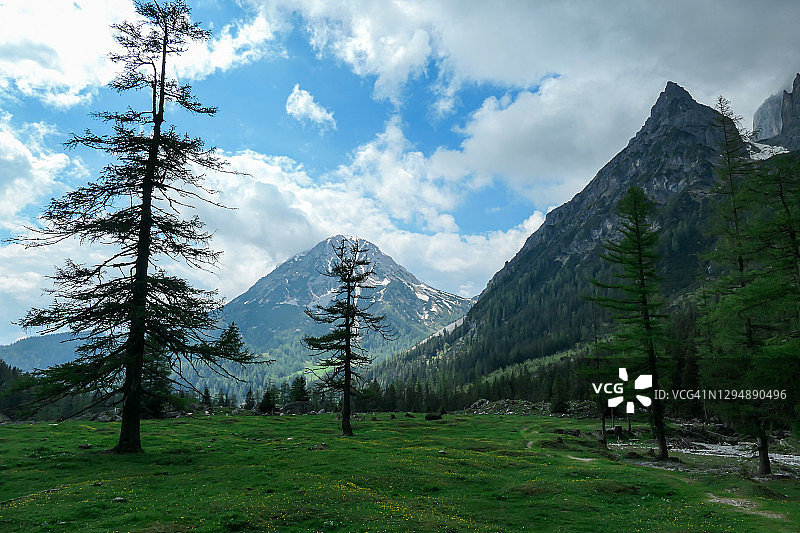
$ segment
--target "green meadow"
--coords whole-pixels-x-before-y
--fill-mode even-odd
[[[355,437],[342,439],[335,415],[270,417],[217,415],[142,422],[144,455],[116,456],[102,452],[115,444],[120,424],[81,421],[0,425],[0,532],[74,531],[197,532],[242,531],[310,532],[578,531],[595,532],[660,531],[790,532],[800,528],[800,487],[794,479],[754,480],[755,463],[721,468],[719,459],[682,455],[680,463],[627,458],[627,450],[601,450],[588,434],[595,421],[529,416],[451,415],[438,422],[381,413],[354,423]],[[555,433],[580,428],[581,436]]]

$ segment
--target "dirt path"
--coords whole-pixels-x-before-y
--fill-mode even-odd
[[[712,503],[718,503],[732,506],[745,513],[759,515],[769,518],[778,519],[785,519],[785,516],[779,513],[769,511],[765,511],[756,509],[757,503],[745,498],[741,498],[721,497],[717,496],[712,493],[706,493],[709,498],[708,501]]]

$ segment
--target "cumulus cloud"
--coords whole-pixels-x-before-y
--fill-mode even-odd
[[[739,113],[750,117],[759,104],[782,84],[786,74],[800,70],[800,60],[794,52],[796,3],[785,1],[771,4],[769,10],[748,1],[729,3],[721,10],[717,4],[682,1],[655,6],[644,2],[604,5],[594,2],[542,3],[519,0],[504,3],[500,10],[495,2],[426,2],[422,0],[377,3],[367,0],[318,2],[313,0],[270,1],[273,11],[288,20],[299,14],[310,43],[321,56],[332,56],[348,65],[354,73],[374,82],[374,97],[393,101],[402,112],[404,89],[410,80],[430,76],[430,89],[435,97],[429,112],[435,117],[451,114],[460,106],[459,93],[466,84],[493,85],[509,96],[489,98],[461,128],[465,140],[459,150],[443,150],[436,159],[442,174],[470,174],[477,180],[500,179],[536,200],[537,207],[561,203],[569,199],[621,148],[643,123],[653,102],[669,79],[685,86],[699,102],[710,103],[721,92],[733,101]]]
[[[271,55],[280,55],[284,53],[274,41],[275,36],[273,26],[263,13],[258,13],[249,21],[239,21],[226,25],[207,42],[195,43],[187,52],[176,59],[175,68],[179,76],[191,79],[201,79],[217,71],[225,71],[232,68],[254,62]]]
[[[310,43],[320,55],[332,55],[349,65],[358,76],[376,76],[374,87],[376,97],[389,99],[399,104],[400,90],[408,79],[423,75],[433,49],[429,30],[426,26],[425,12],[429,6],[413,2],[374,2],[360,0],[349,2],[278,1],[270,3],[277,12],[300,12],[305,20]]]
[[[89,100],[99,87],[111,82],[119,67],[109,61],[107,55],[118,46],[113,39],[112,23],[137,19],[133,4],[130,0],[78,0],[71,2],[32,2],[28,0],[6,0],[0,6],[0,95],[10,94],[10,83],[24,96],[33,96],[54,107],[66,108]],[[207,42],[194,44],[174,65],[178,76],[187,79],[201,79],[216,71],[223,71],[258,60],[268,55],[283,53],[274,43],[273,26],[262,12],[257,11],[249,20],[226,25]]]
[[[585,90],[586,80],[563,77],[545,81],[537,91],[522,90],[500,97],[488,97],[457,130],[465,137],[458,149],[439,148],[431,158],[433,167],[442,175],[471,175],[475,184],[484,184],[500,178],[514,189],[523,193],[540,209],[569,200],[635,133],[646,117],[638,108],[604,106],[604,90],[613,90],[609,80],[598,80],[592,83],[598,92]]]
[[[247,151],[229,156],[231,168],[242,173],[209,174],[209,185],[220,191],[217,201],[236,209],[229,211],[205,205],[199,206],[199,215],[214,232],[214,246],[223,251],[221,270],[225,275],[221,277],[206,273],[189,273],[205,285],[218,287],[226,297],[234,297],[286,259],[331,235],[339,233],[358,235],[376,244],[423,280],[436,286],[465,296],[473,296],[483,288],[483,283],[520,249],[525,240],[544,221],[544,213],[536,212],[520,224],[509,229],[472,235],[460,233],[452,221],[425,233],[401,229],[385,201],[366,185],[373,175],[364,175],[362,179],[338,180],[345,171],[355,179],[362,170],[355,158],[351,168],[341,169],[325,183],[319,183],[309,177],[302,166],[287,158],[277,158]],[[431,216],[446,218],[450,215],[437,209],[435,203],[420,208]]]
[[[10,115],[0,115],[0,229],[16,231],[23,219],[20,214],[26,207],[46,199],[58,185],[57,179],[60,173],[68,170],[72,173],[77,169],[66,154],[52,152],[44,146],[43,137],[50,132],[50,127],[40,123],[15,126]]]
[[[333,113],[315,101],[313,96],[307,91],[299,88],[299,84],[295,84],[293,89],[286,101],[286,111],[288,115],[302,122],[309,121],[315,123],[323,131],[328,128],[336,129],[336,122],[333,116]]]
[[[383,132],[379,133],[373,141],[366,143],[355,150],[350,163],[342,166],[336,172],[338,178],[353,188],[375,199],[392,218],[405,222],[412,222],[429,231],[458,231],[453,216],[446,214],[457,206],[467,187],[463,175],[443,176],[435,173],[430,161],[420,152],[412,149],[401,128],[399,117],[394,116],[387,123]]]
[[[86,0],[71,2],[32,2],[25,0],[7,0],[0,5],[0,77],[11,81],[23,95],[36,97],[54,107],[69,107],[90,98],[97,87],[113,79],[114,68],[106,58],[108,51],[114,48],[110,25],[134,16],[132,3],[128,0]]]
[[[789,0],[772,3],[769,10],[751,2],[726,3],[724,10],[714,3],[701,3],[685,0],[656,5],[644,2],[604,5],[589,1],[546,3],[512,0],[499,7],[493,2],[427,2],[423,0],[378,3],[367,0],[347,0],[320,2],[313,0],[275,0],[268,2],[276,12],[301,14],[312,45],[322,54],[331,54],[348,64],[360,76],[375,76],[376,97],[400,96],[403,84],[413,77],[425,74],[432,63],[443,73],[441,82],[457,86],[464,82],[492,83],[513,88],[531,88],[556,73],[575,77],[581,74],[588,79],[636,75],[655,79],[661,87],[669,79],[688,86],[708,101],[723,90],[749,114],[781,83],[785,70],[796,70],[800,63],[794,52],[794,23],[797,13],[797,4]],[[621,82],[617,94],[608,94],[609,104],[626,100],[629,91]],[[252,0],[254,4],[263,5],[263,0]]]

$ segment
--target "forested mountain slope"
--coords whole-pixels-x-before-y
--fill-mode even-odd
[[[661,228],[660,254],[662,258],[663,291],[669,299],[696,287],[701,275],[709,266],[698,259],[698,253],[708,249],[711,240],[704,233],[710,215],[709,200],[714,178],[714,165],[717,158],[718,134],[713,123],[721,116],[710,107],[697,103],[685,89],[670,81],[657,100],[646,123],[624,149],[602,168],[586,187],[571,200],[548,214],[544,223],[527,241],[519,252],[495,275],[468,314],[464,323],[451,334],[433,339],[387,362],[376,369],[378,379],[441,379],[453,384],[468,383],[496,369],[521,361],[550,355],[603,332],[608,318],[584,297],[592,294],[591,278],[610,279],[609,266],[599,258],[603,242],[609,238],[617,221],[615,205],[629,186],[639,185],[657,205],[657,226]]]

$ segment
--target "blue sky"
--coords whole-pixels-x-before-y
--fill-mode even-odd
[[[199,205],[197,212],[215,234],[214,247],[225,252],[218,273],[193,272],[173,266],[195,283],[232,299],[284,260],[334,233],[354,234],[369,239],[428,284],[467,296],[476,295],[542,222],[548,210],[572,198],[638,131],[668,79],[683,85],[699,102],[710,103],[723,93],[747,119],[766,97],[786,87],[800,67],[796,38],[800,7],[796,2],[670,2],[629,2],[600,6],[598,2],[428,1],[191,0],[194,18],[213,31],[212,41],[189,51],[175,67],[180,80],[191,83],[203,103],[220,107],[215,118],[186,116],[171,110],[166,120],[217,147],[233,168],[250,175],[210,175],[208,184],[220,191],[217,200],[236,208],[234,212]],[[144,95],[114,93],[105,88],[116,68],[104,58],[113,45],[109,24],[134,17],[130,0],[83,0],[52,2],[0,0],[0,239],[22,233],[51,198],[96,176],[105,160],[86,150],[65,151],[62,145],[70,133],[100,126],[88,116],[90,112],[141,105]],[[25,335],[11,323],[33,305],[46,305],[47,275],[68,257],[85,262],[98,252],[71,242],[49,250],[30,250],[2,242],[0,254],[0,344]]]

